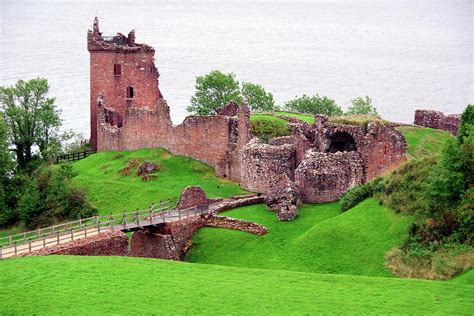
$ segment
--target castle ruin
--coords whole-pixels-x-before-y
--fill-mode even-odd
[[[244,189],[267,194],[283,174],[299,189],[303,203],[319,203],[337,200],[350,188],[365,182],[392,169],[406,159],[406,145],[404,137],[392,127],[374,122],[364,126],[328,123],[326,116],[316,116],[316,123],[311,125],[294,118],[286,117],[289,126],[293,132],[291,136],[272,139],[267,143],[252,137],[250,130],[250,113],[248,107],[231,102],[212,116],[189,116],[179,125],[173,126],[170,116],[170,110],[159,89],[159,73],[154,63],[155,50],[148,45],[136,43],[134,30],[126,36],[120,33],[112,37],[103,36],[96,17],[92,30],[88,30],[88,49],[90,53],[90,75],[91,145],[98,151],[136,150],[141,148],[164,147],[172,153],[188,156],[206,163],[214,168],[217,175],[239,182]]]

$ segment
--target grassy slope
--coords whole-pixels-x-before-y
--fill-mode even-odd
[[[431,281],[332,275],[321,275],[306,273],[249,269],[194,264],[148,259],[120,257],[83,257],[49,256],[5,260],[0,263],[0,311],[7,314],[152,314],[268,314],[343,313],[348,314],[383,313],[427,314],[432,313],[472,313],[474,289],[473,285]]]
[[[397,128],[400,132],[404,135],[407,142],[407,148],[409,155],[415,158],[418,158],[422,156],[429,155],[438,154],[440,151],[442,146],[447,138],[452,137],[449,132],[427,128],[418,127],[412,126],[402,126]]]
[[[156,148],[154,149],[144,149],[130,152],[126,151],[120,152],[101,152],[93,155],[74,164],[75,169],[80,174],[73,179],[74,185],[85,188],[89,199],[99,210],[101,214],[126,210],[143,209],[154,203],[171,198],[173,206],[183,188],[193,185],[199,185],[212,197],[227,197],[244,193],[238,184],[224,179],[220,179],[215,176],[214,170],[205,164],[187,157],[170,155],[165,149]],[[134,172],[129,176],[120,175],[119,171],[127,165],[129,160],[134,158],[141,158],[158,163],[161,168],[156,174],[157,178],[150,181],[142,181]]]
[[[269,234],[261,237],[237,231],[212,228],[204,228],[193,236],[193,247],[188,256],[188,261],[195,262],[254,268],[279,269],[320,273],[331,273],[382,276],[390,276],[389,272],[384,266],[384,253],[402,242],[408,225],[411,221],[411,217],[397,214],[369,199],[348,212],[341,214],[337,202],[319,205],[305,205],[300,208],[300,216],[293,222],[278,222],[274,213],[266,210],[264,205],[251,206],[226,212],[225,215],[256,222],[269,228]]]
[[[310,124],[314,124],[315,120],[315,117],[312,115],[296,113],[288,112],[275,112],[275,114],[286,116],[294,117],[299,119]]]

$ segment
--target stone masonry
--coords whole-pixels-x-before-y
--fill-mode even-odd
[[[444,115],[442,112],[430,110],[416,110],[415,112],[414,123],[415,125],[448,131],[453,135],[456,135],[460,124],[461,114]]]

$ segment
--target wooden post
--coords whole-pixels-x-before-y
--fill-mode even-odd
[[[97,229],[99,235],[100,233],[100,221],[98,221],[97,224]]]
[[[3,250],[3,246],[0,246],[0,259],[2,259]]]
[[[15,240],[14,245],[14,254],[17,255],[17,245]]]
[[[29,252],[31,252],[31,238],[27,238],[29,239]]]
[[[73,229],[72,227],[70,233],[71,236],[71,240],[74,240]]]
[[[170,204],[170,199],[168,199],[168,209],[171,209]]]
[[[60,233],[58,232],[56,233],[57,237],[57,244],[61,243],[60,242]]]
[[[47,247],[46,246],[46,238],[43,238],[43,248]]]
[[[162,217],[163,223],[165,223],[165,212],[162,211],[161,213]]]
[[[37,234],[38,238],[40,238],[40,234],[41,230],[39,227],[37,230]]]
[[[150,213],[150,225],[154,224],[153,223],[153,210],[151,210]]]
[[[9,245],[13,244],[12,243],[12,235],[9,235]]]
[[[112,213],[110,213],[109,218],[109,222],[110,230],[113,230],[113,220]]]
[[[136,221],[138,228],[140,226],[139,219],[139,213],[137,208],[136,213]]]
[[[160,210],[161,213],[163,210],[162,203],[161,199],[159,204]]]
[[[126,214],[124,211],[123,216],[123,228],[126,229]]]
[[[84,236],[86,239],[87,235],[87,226],[85,226],[84,229]]]

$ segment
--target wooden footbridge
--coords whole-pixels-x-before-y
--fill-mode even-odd
[[[157,226],[162,225],[167,222],[172,222],[202,214],[208,210],[209,205],[179,210],[172,210],[170,206],[170,199],[165,202],[161,202],[157,205],[152,205],[149,209],[126,212],[119,214],[112,214],[105,216],[96,216],[65,223],[5,237],[0,238],[0,259],[7,258],[20,254],[25,253],[82,238],[95,235],[109,231],[116,231],[118,230],[126,232],[135,231],[148,226]]]

